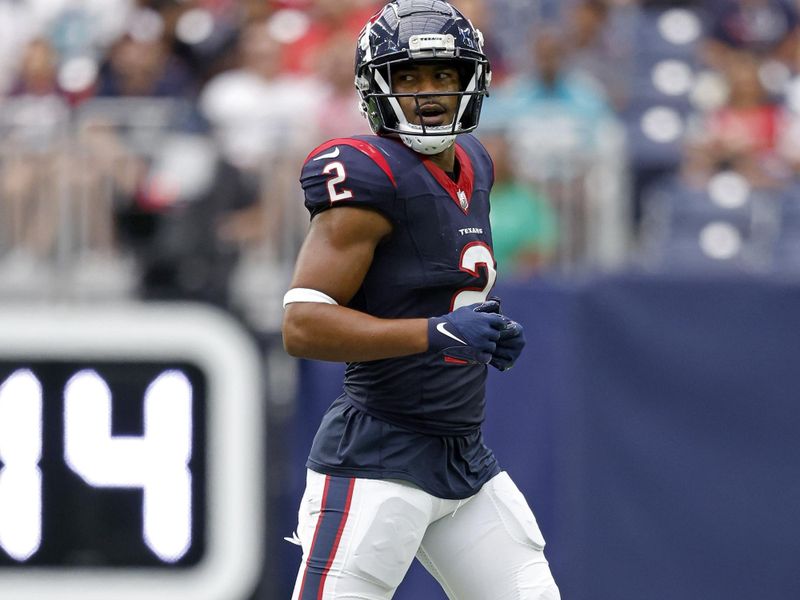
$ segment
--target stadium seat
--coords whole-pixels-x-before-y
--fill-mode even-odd
[[[702,22],[697,11],[687,8],[643,7],[630,23],[633,32],[632,39],[638,57],[646,60],[658,57],[662,58],[671,57],[692,60],[695,56],[697,45],[701,38],[703,31]]]
[[[685,121],[692,108],[690,98],[697,65],[697,45],[703,28],[696,12],[683,8],[643,7],[629,21],[631,46],[635,49],[630,94],[623,118],[628,129],[630,153],[634,168],[668,167],[676,164],[681,152],[680,144],[685,128]]]
[[[800,185],[795,184],[777,199],[777,215],[774,242],[771,249],[771,269],[778,273],[800,275]]]
[[[686,118],[680,111],[667,105],[645,103],[639,106],[634,106],[623,114],[623,121],[627,134],[628,155],[633,169],[649,169],[656,168],[667,169],[676,168],[681,160],[683,149],[683,136],[686,129]]]
[[[658,186],[646,198],[644,223],[642,231],[642,260],[650,267],[660,271],[716,271],[723,270],[760,271],[768,269],[776,201],[771,194],[749,189],[743,179],[739,181],[736,174],[724,173],[717,175],[709,186],[704,188],[690,187],[675,178]]]

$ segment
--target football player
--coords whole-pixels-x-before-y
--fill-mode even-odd
[[[376,135],[329,140],[308,154],[300,179],[312,220],[284,306],[283,338],[287,351],[296,357],[347,362],[343,394],[328,408],[311,446],[296,538],[304,551],[292,599],[390,599],[416,556],[437,580],[449,598],[464,600],[552,600],[560,597],[543,552],[545,542],[527,502],[481,438],[487,364],[504,371],[513,365],[525,345],[522,326],[500,313],[499,301],[488,296],[496,277],[489,220],[489,194],[493,179],[492,160],[473,136],[491,76],[481,34],[459,11],[443,0],[392,0],[367,23],[357,42],[355,81],[362,109]]]

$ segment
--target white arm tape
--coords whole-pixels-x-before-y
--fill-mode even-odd
[[[283,308],[285,309],[288,304],[302,302],[322,303],[325,304],[338,305],[338,303],[331,297],[317,290],[306,288],[292,288],[284,295],[283,302]]]

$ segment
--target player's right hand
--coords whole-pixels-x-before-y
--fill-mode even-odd
[[[490,362],[496,349],[496,345],[506,324],[507,318],[495,313],[479,311],[480,304],[474,304],[457,309],[443,316],[430,318],[428,322],[428,330],[429,352],[440,353],[451,362],[459,364],[486,364]]]

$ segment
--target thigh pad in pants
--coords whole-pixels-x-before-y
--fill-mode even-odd
[[[503,472],[495,477],[485,486],[508,534],[515,542],[533,547],[536,550],[543,550],[545,541],[534,515],[526,500],[507,473]]]
[[[412,502],[400,497],[376,499],[367,498],[363,499],[370,506],[365,506],[353,537],[353,552],[345,566],[345,570],[388,589],[393,589],[400,584],[417,551],[428,523],[427,514]]]

